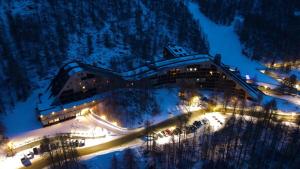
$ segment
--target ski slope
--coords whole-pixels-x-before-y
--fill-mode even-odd
[[[236,67],[240,70],[242,77],[248,75],[252,78],[256,77],[258,81],[273,84],[279,83],[270,77],[259,72],[257,69],[261,69],[265,68],[265,66],[255,61],[253,61],[242,54],[242,46],[237,35],[234,30],[233,24],[227,26],[219,25],[213,22],[202,13],[199,8],[198,4],[192,2],[188,2],[187,5],[188,8],[191,13],[196,21],[198,21],[201,27],[202,31],[206,34],[210,47],[210,54],[214,56],[216,54],[221,54],[223,63],[231,66],[232,67]]]

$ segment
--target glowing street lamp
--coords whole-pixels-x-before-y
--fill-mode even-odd
[[[113,125],[118,126],[118,123],[116,122],[112,122]]]
[[[192,98],[190,102],[191,106],[198,106],[200,101],[200,97],[199,96],[196,96],[192,97]]]
[[[101,119],[106,120],[107,120],[106,116],[104,114],[103,116],[102,114]]]

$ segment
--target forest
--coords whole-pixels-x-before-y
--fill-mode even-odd
[[[155,139],[149,141],[143,148],[144,152],[143,157],[147,160],[141,168],[169,169],[173,168],[184,169],[200,168],[205,169],[233,169],[237,168],[266,169],[297,169],[300,163],[300,159],[298,153],[300,145],[300,131],[298,126],[294,125],[288,125],[280,121],[274,119],[274,112],[276,109],[276,102],[272,101],[264,105],[264,110],[260,111],[254,111],[251,113],[258,115],[255,117],[250,117],[243,113],[239,114],[233,113],[226,123],[224,128],[214,133],[210,126],[205,126],[201,132],[187,133],[184,129],[187,125],[187,119],[179,118],[177,128],[181,129],[182,134],[175,136],[173,135],[169,143],[161,145],[157,144]],[[135,166],[141,162],[140,158],[134,157],[127,166]],[[123,165],[123,161],[119,161],[116,165],[116,157],[112,157],[112,167]],[[131,169],[139,167],[124,167],[124,169]],[[147,136],[153,136],[153,132],[149,132]]]
[[[199,4],[201,10],[205,15],[218,24],[227,25],[234,23],[235,29],[239,36],[244,47],[243,52],[244,54],[252,59],[256,60],[272,62],[273,61],[294,61],[300,58],[300,27],[299,29],[300,22],[300,18],[297,13],[300,9],[300,2],[296,0],[255,0],[251,1],[247,0],[195,0]]]
[[[136,0],[132,1],[122,0],[104,0],[86,1],[76,0],[68,1],[52,0],[32,1],[1,0],[0,15],[0,72],[1,96],[5,95],[5,100],[1,97],[0,102],[1,113],[15,105],[16,100],[25,100],[31,93],[35,89],[40,87],[38,81],[50,79],[65,62],[75,59],[92,64],[98,65],[116,70],[126,70],[150,60],[154,60],[158,55],[162,53],[162,47],[171,44],[176,44],[188,47],[190,49],[202,53],[207,53],[209,49],[208,43],[199,27],[198,23],[193,20],[187,8],[182,1],[168,1],[160,0],[156,1]],[[108,51],[105,55],[102,51]]]

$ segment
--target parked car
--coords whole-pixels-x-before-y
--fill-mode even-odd
[[[169,135],[171,136],[172,134],[172,132],[168,129],[166,129],[165,132]]]
[[[26,167],[31,165],[31,161],[25,156],[22,158],[21,159],[21,163]]]
[[[147,141],[151,141],[156,140],[154,136],[145,136],[145,140]]]
[[[79,147],[79,141],[77,140],[74,141],[75,147]]]
[[[205,125],[209,122],[208,121],[205,117],[202,121]]]
[[[26,157],[29,159],[33,159],[34,157],[34,153],[33,152],[29,152]]]
[[[163,136],[167,137],[168,136],[166,132],[165,131],[161,131],[161,132],[163,135]]]
[[[187,134],[189,134],[194,132],[198,129],[194,126],[187,126],[185,129]]]
[[[193,124],[195,127],[200,128],[202,125],[200,121],[195,121]]]
[[[182,133],[181,129],[179,128],[177,128],[173,130],[173,133],[176,135],[178,135]]]
[[[36,147],[34,147],[33,150],[34,155],[38,155],[40,153],[40,149]]]
[[[85,146],[85,140],[83,138],[79,143],[79,147],[81,147]]]
[[[191,124],[190,129],[193,131],[191,132],[196,132],[197,128],[198,127],[196,127],[192,125]]]

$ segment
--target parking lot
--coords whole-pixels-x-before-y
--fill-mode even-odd
[[[219,113],[209,113],[204,115],[198,119],[193,121],[190,121],[187,125],[180,128],[175,126],[158,131],[154,131],[150,136],[146,136],[144,140],[152,141],[153,139],[159,144],[164,144],[168,143],[173,139],[177,139],[179,135],[187,134],[187,137],[192,136],[192,134],[197,132],[201,132],[201,128],[202,129],[209,126],[213,132],[214,132],[220,129],[224,126],[225,122],[225,120],[224,116]]]

